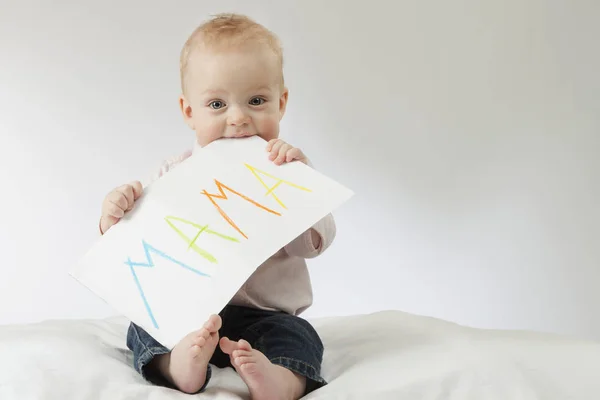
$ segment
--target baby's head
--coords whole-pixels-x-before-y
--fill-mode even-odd
[[[279,123],[285,112],[288,96],[288,92],[284,85],[282,49],[275,35],[261,25],[244,16],[233,14],[221,14],[198,27],[186,42],[182,51],[180,64],[182,91],[180,103],[185,122],[195,131],[198,144],[203,147],[217,139],[258,135],[267,141],[279,137]]]

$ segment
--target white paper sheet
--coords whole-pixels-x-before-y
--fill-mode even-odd
[[[133,210],[101,237],[71,272],[72,276],[120,312],[145,329],[165,346],[172,347],[185,335],[201,326],[209,315],[220,311],[259,265],[280,249],[352,196],[350,190],[299,162],[277,166],[268,160],[265,141],[257,137],[245,139],[219,140],[202,149],[146,189]]]

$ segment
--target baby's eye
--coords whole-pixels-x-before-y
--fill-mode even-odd
[[[210,101],[209,105],[211,108],[217,110],[223,108],[225,105],[225,103],[219,100],[216,100],[211,102]]]
[[[258,106],[264,104],[265,100],[265,99],[259,97],[255,97],[251,99],[249,103],[250,104],[254,106]]]

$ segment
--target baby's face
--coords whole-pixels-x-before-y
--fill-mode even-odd
[[[275,55],[267,49],[258,49],[251,51],[226,51],[219,52],[199,50],[193,55],[189,65],[187,93],[180,102],[186,123],[195,131],[198,144],[203,147],[215,140],[222,138],[237,138],[258,135],[267,141],[279,137],[279,123],[284,114],[287,101],[287,90],[281,84],[281,68]]]

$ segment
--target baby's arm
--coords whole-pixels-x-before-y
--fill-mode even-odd
[[[332,243],[336,235],[336,226],[332,214],[329,214],[319,221],[291,242],[284,247],[287,253],[291,256],[301,257],[306,259],[316,257],[324,252]]]

